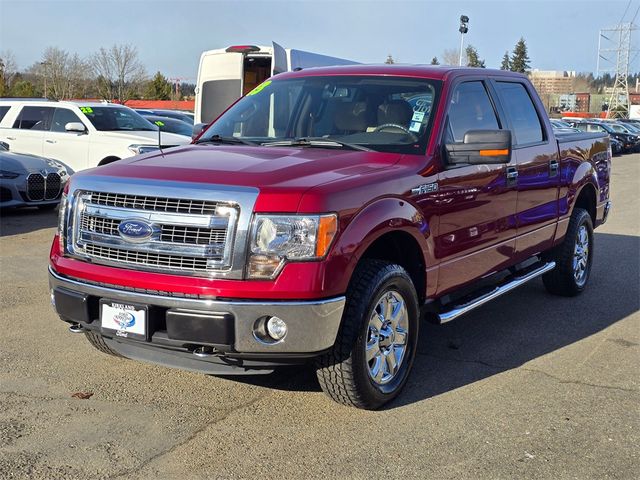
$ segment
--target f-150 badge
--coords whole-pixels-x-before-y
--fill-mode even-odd
[[[437,182],[432,183],[420,185],[416,187],[411,190],[412,195],[422,195],[438,191],[439,187]]]

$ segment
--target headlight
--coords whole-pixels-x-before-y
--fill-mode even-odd
[[[10,171],[0,170],[0,178],[5,179],[14,179],[18,177],[19,175],[19,173],[12,172]]]
[[[305,261],[321,259],[326,255],[337,231],[337,217],[334,213],[325,215],[255,215],[250,241],[250,249],[247,274],[249,278],[271,279],[276,276],[286,261]]]
[[[156,145],[139,145],[135,144],[129,146],[128,149],[135,154],[142,154],[147,153],[158,150],[158,146]]]
[[[60,256],[65,254],[65,238],[66,222],[67,200],[67,193],[63,192],[60,203],[59,208],[58,228],[59,244],[60,248],[59,249]]]

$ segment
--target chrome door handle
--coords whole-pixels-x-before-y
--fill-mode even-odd
[[[554,177],[557,175],[558,175],[559,168],[559,164],[557,160],[551,160],[550,165],[550,177]]]
[[[6,137],[8,141],[9,140],[16,140],[16,137]]]
[[[48,143],[53,144],[58,143],[54,140],[46,139],[48,140],[44,140]]]
[[[506,180],[507,186],[513,186],[517,184],[518,174],[517,168],[515,167],[507,167],[506,174]]]

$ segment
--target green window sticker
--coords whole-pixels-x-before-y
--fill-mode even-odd
[[[265,88],[271,84],[272,82],[271,80],[267,80],[261,84],[256,87],[247,94],[247,96],[254,95],[259,93]]]
[[[92,108],[90,107],[80,107],[80,109],[83,113],[88,114],[92,114],[93,112]]]
[[[160,127],[165,126],[164,122],[160,121],[155,121],[154,123],[158,126]]]

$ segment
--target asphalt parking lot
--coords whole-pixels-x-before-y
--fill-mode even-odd
[[[608,223],[597,230],[595,260],[590,286],[584,295],[571,299],[548,296],[539,279],[445,327],[423,325],[418,356],[411,379],[401,398],[381,412],[366,412],[340,406],[324,397],[311,371],[298,367],[269,376],[238,380],[205,376],[106,356],[92,348],[82,336],[70,334],[50,307],[46,269],[49,245],[56,225],[56,213],[33,210],[2,212],[0,231],[0,479],[11,478],[330,478],[536,478],[619,479],[636,478],[640,468],[640,312],[640,154],[615,157],[612,184],[614,208]],[[78,392],[92,393],[88,400],[71,397]]]

